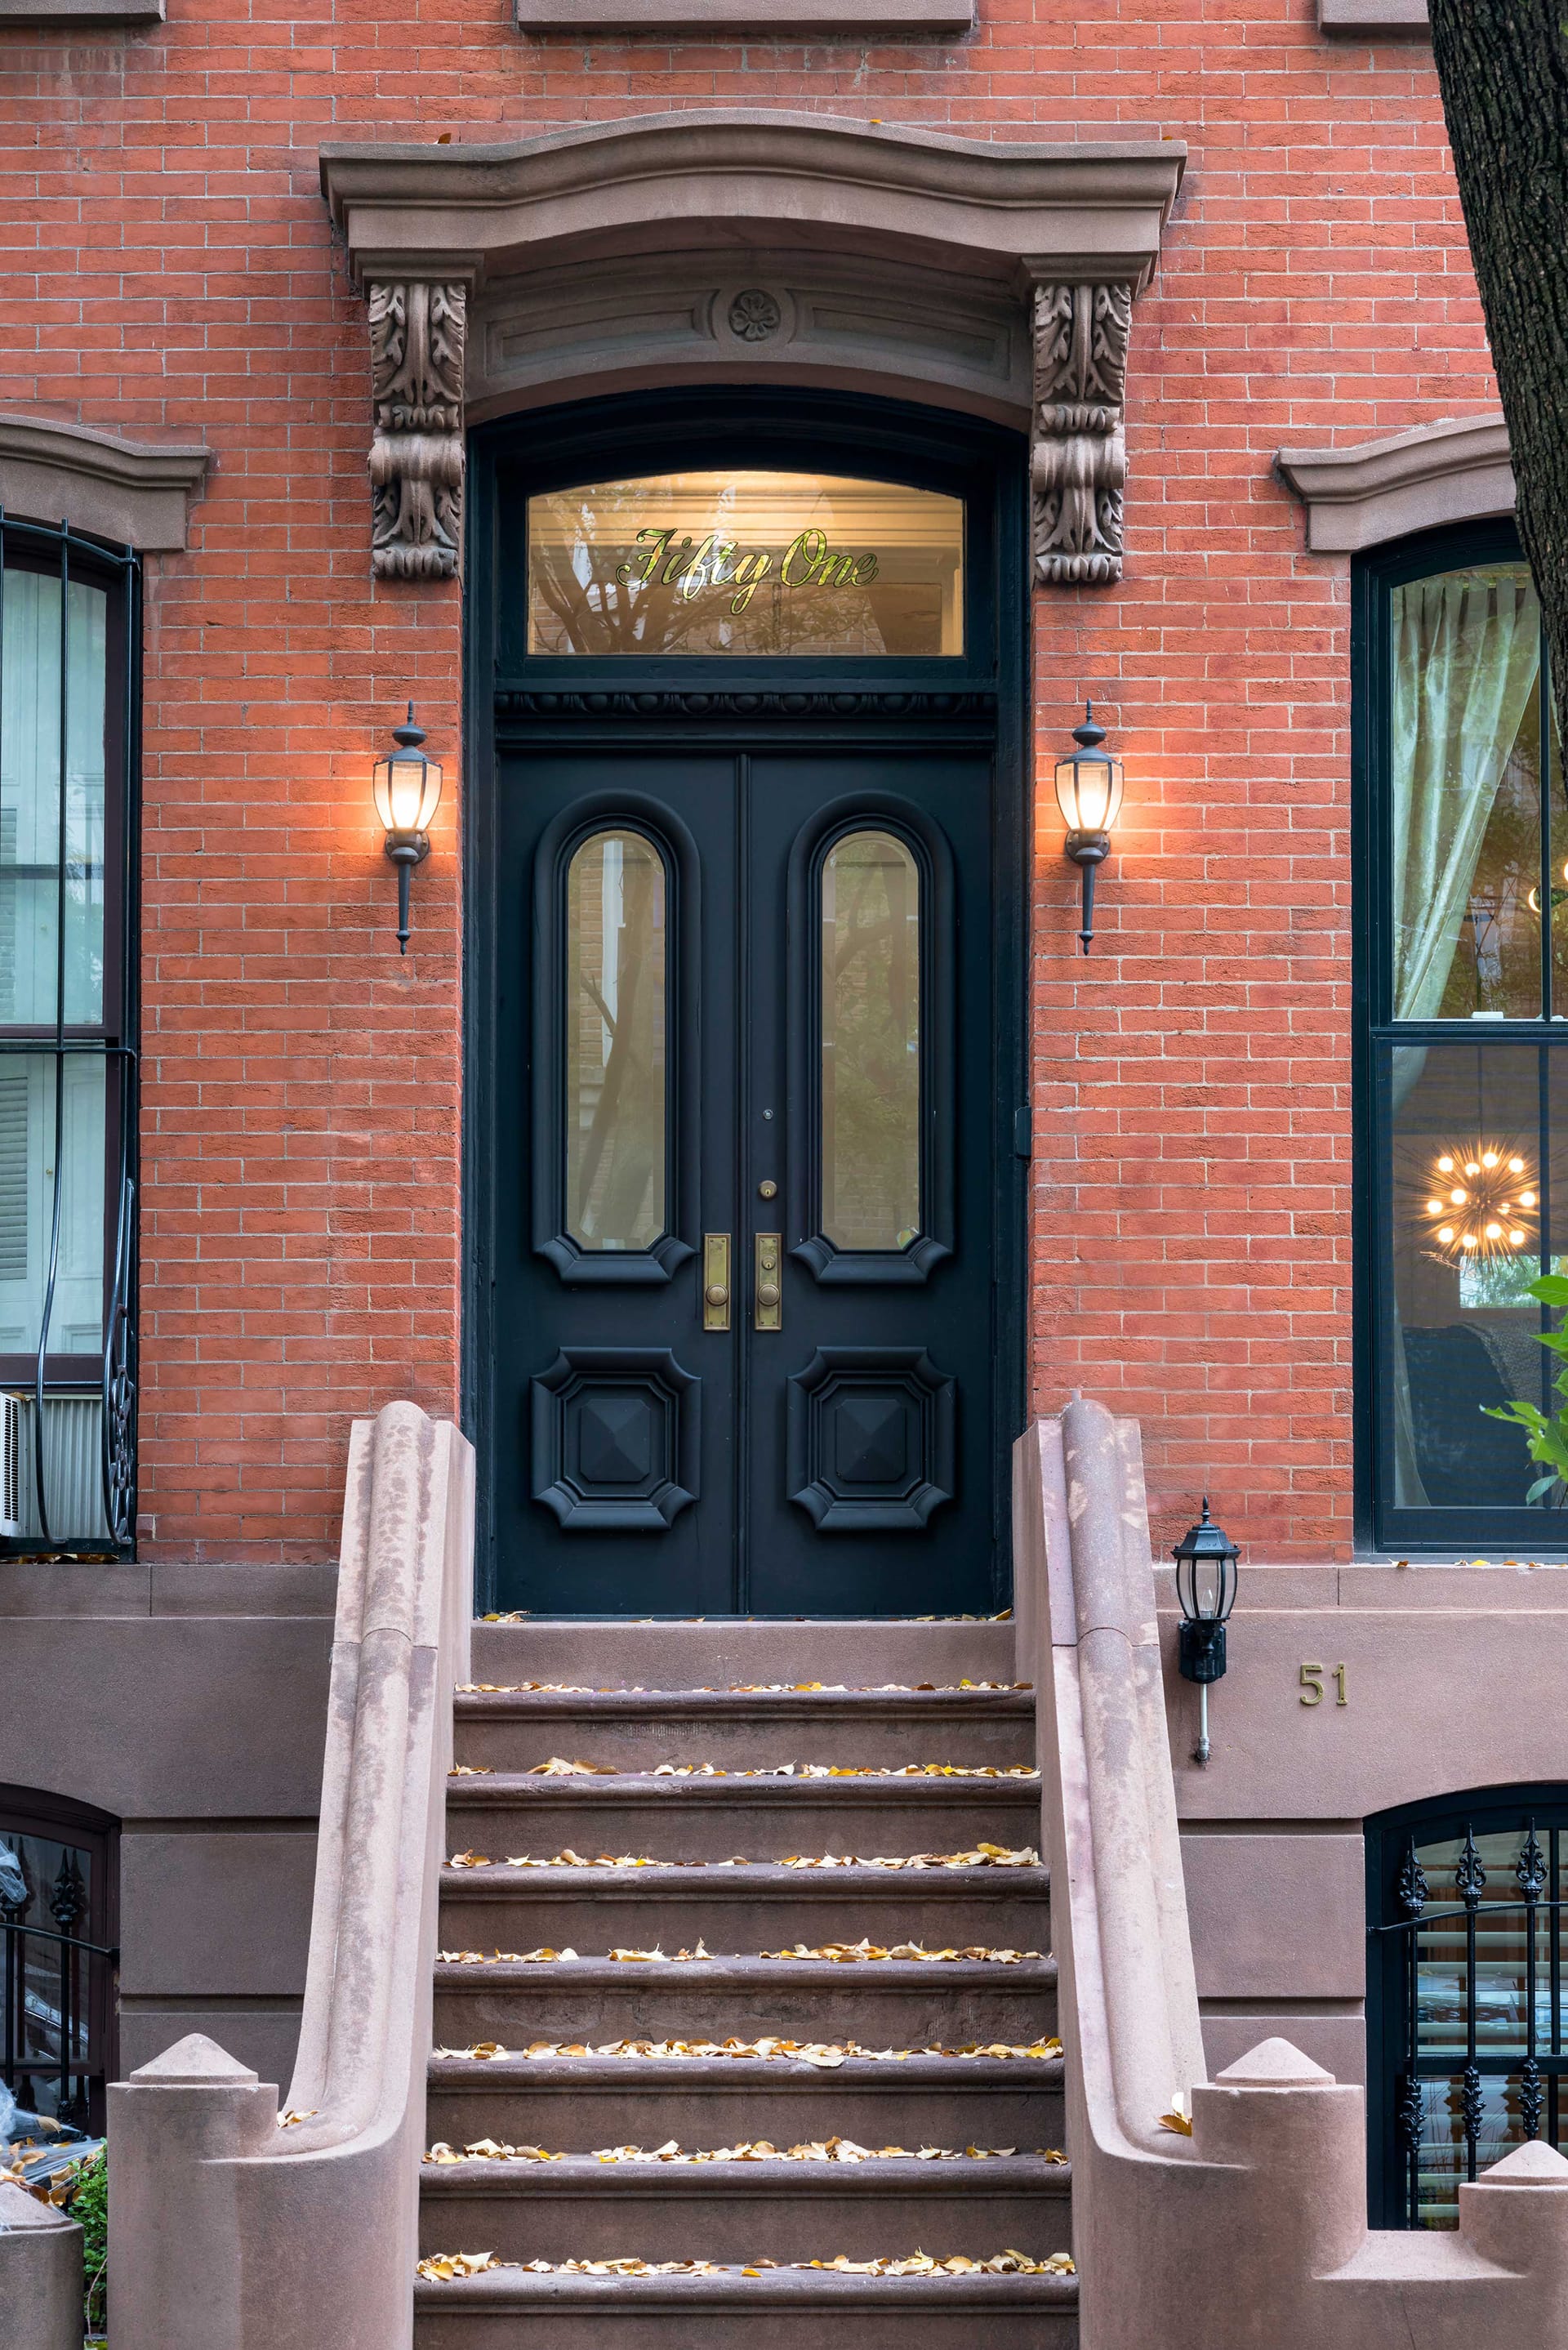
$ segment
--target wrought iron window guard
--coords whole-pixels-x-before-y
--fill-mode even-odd
[[[23,2107],[30,2107],[36,2083],[55,2079],[57,2090],[55,2120],[84,2132],[102,2126],[105,2072],[99,2018],[111,1992],[110,1976],[119,1959],[119,1946],[99,1944],[69,1931],[88,1903],[85,1888],[67,1854],[48,1902],[57,1928],[50,1929],[21,1921],[18,1905],[0,1905],[0,1934],[5,1949],[3,2040],[0,2043],[0,2081]],[[51,2024],[57,2043],[55,2063],[28,2052],[26,1942],[50,1942],[59,1949],[58,2004]],[[88,1981],[83,1985],[81,1961],[86,1958]]]
[[[11,550],[54,557],[50,571],[59,577],[59,654],[55,1016],[50,1024],[15,1024],[0,1035],[0,1055],[53,1059],[54,1072],[52,1194],[49,1206],[47,1264],[30,1381],[0,1380],[0,1389],[30,1400],[35,1531],[0,1539],[0,1555],[128,1556],[133,1553],[137,1506],[137,1230],[140,1059],[133,1041],[138,1001],[137,795],[140,714],[140,565],[133,547],[109,547],[60,525],[17,519],[0,507],[0,644],[3,640],[5,567]],[[106,1168],[105,1285],[97,1382],[99,1400],[99,1463],[102,1528],[69,1523],[70,1504],[49,1492],[45,1417],[51,1398],[91,1383],[48,1352],[59,1274],[65,1172],[65,1071],[68,1058],[93,1055],[105,1064],[105,1117],[110,1141]],[[67,855],[68,657],[69,591],[74,577],[119,590],[108,618],[119,637],[105,679],[106,743],[105,920],[118,884],[114,925],[105,934],[103,1019],[98,1025],[66,1019],[67,896],[72,863]],[[109,840],[118,840],[117,871],[109,868]],[[110,970],[109,939],[118,946],[118,967]]]
[[[1525,2139],[1537,2138],[1550,2103],[1554,2140],[1558,2131],[1558,2085],[1568,2074],[1568,2050],[1563,2047],[1562,1917],[1568,1900],[1547,1894],[1548,1859],[1531,1823],[1512,1870],[1520,1894],[1506,1900],[1484,1899],[1487,1874],[1468,1823],[1454,1874],[1459,1902],[1439,1908],[1428,1907],[1428,1883],[1412,1834],[1394,1889],[1406,1916],[1371,1928],[1374,1936],[1405,1936],[1400,1956],[1403,2058],[1397,2099],[1397,2135],[1404,2168],[1404,2225],[1421,2226],[1422,2081],[1453,2079],[1457,2049],[1422,2054],[1421,2043],[1420,1936],[1450,1921],[1462,1921],[1464,2049],[1459,2099],[1467,2179],[1477,2179],[1479,2145],[1484,2116],[1483,2078],[1519,2079],[1518,2114]],[[1525,1981],[1523,2048],[1483,2055],[1478,2039],[1479,1986],[1478,1929],[1483,1915],[1488,1924],[1521,1913]],[[1550,2002],[1549,2048],[1541,2047],[1539,1922],[1545,1918],[1555,1925],[1546,1960]]]

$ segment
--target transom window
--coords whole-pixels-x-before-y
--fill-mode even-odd
[[[530,655],[954,656],[963,653],[963,504],[959,498],[886,483],[805,472],[749,470],[664,473],[533,495],[527,502],[527,650]]]
[[[1568,820],[1539,603],[1511,527],[1490,525],[1380,556],[1364,574],[1366,656],[1361,683],[1366,751],[1370,1019],[1365,1087],[1373,1146],[1363,1201],[1367,1282],[1365,1412],[1375,1534],[1388,1546],[1568,1544],[1561,1485],[1529,1497],[1540,1476],[1519,1427],[1486,1415],[1516,1398],[1552,1410],[1552,1359],[1537,1342],[1547,1312],[1529,1293],[1542,1272],[1564,1270],[1568,1206]]]

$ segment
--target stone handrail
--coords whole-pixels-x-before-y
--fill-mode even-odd
[[[462,1435],[404,1401],[353,1425],[347,1480],[311,1938],[297,2061],[284,2116],[275,2091],[202,2034],[192,2035],[109,2091],[110,2268],[115,2350],[405,2350],[411,2344],[419,2184],[454,1685],[469,1677],[473,1538],[473,1454]]]
[[[1457,2231],[1402,2233],[1367,2230],[1365,2098],[1276,2038],[1206,2081],[1168,1740],[1137,1423],[1075,1397],[1060,1417],[1028,1428],[1013,1453],[1017,1673],[1038,1689],[1044,1846],[1052,1869],[1052,1918],[1067,2072],[1067,2126],[1083,2350],[1515,2350],[1519,2343],[1568,2342],[1568,2161],[1541,2142],[1518,2148],[1460,2193]],[[1191,2118],[1190,2137],[1160,2124],[1173,2111]]]

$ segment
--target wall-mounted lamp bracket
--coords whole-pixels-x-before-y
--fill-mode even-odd
[[[1054,784],[1057,801],[1067,829],[1064,848],[1065,857],[1079,867],[1082,877],[1082,925],[1078,933],[1083,953],[1087,954],[1092,941],[1095,873],[1111,851],[1111,831],[1121,808],[1124,786],[1123,762],[1104,752],[1105,730],[1093,721],[1092,703],[1085,703],[1085,722],[1072,731],[1076,751],[1055,764]]]
[[[414,723],[413,702],[409,702],[406,722],[391,731],[398,748],[376,763],[372,782],[374,802],[385,832],[384,852],[399,871],[399,951],[405,955],[410,932],[410,884],[412,869],[429,856],[431,846],[428,828],[439,805],[442,780],[442,765],[424,756],[425,732]]]
[[[1097,867],[1109,854],[1111,843],[1108,831],[1070,831],[1064,840],[1064,854],[1069,860],[1080,867],[1082,879],[1082,924],[1078,934],[1083,953],[1087,954],[1092,941],[1095,876]]]

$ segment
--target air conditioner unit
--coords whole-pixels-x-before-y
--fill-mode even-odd
[[[21,1403],[14,1394],[0,1394],[0,1536],[16,1536],[22,1532],[21,1494],[23,1422]]]
[[[96,1545],[108,1540],[102,1497],[100,1459],[102,1405],[98,1392],[47,1394],[43,1404],[43,1461],[51,1540],[55,1544]],[[0,1393],[0,1499],[5,1513],[0,1519],[0,1536],[39,1537],[43,1530],[36,1495],[36,1399],[30,1394]]]

